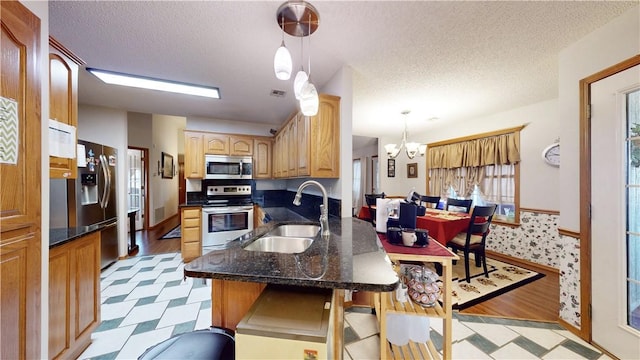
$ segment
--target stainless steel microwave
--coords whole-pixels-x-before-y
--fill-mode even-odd
[[[252,157],[236,156],[211,155],[205,155],[205,179],[252,179]]]

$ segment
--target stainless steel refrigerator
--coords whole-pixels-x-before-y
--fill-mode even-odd
[[[78,174],[75,182],[69,181],[68,185],[74,187],[68,190],[69,195],[75,197],[76,221],[76,226],[87,226],[97,224],[105,226],[101,233],[101,268],[104,268],[117,260],[118,254],[117,212],[116,195],[116,167],[118,159],[117,150],[111,147],[85,141],[78,140]]]

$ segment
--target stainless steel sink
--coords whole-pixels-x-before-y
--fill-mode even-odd
[[[307,237],[283,236],[268,235],[268,234],[255,240],[243,249],[251,251],[271,252],[295,254],[304,252],[313,242],[313,238]]]
[[[314,238],[318,233],[320,226],[311,224],[285,224],[277,227],[267,233],[267,235],[279,236],[288,237],[293,237]]]

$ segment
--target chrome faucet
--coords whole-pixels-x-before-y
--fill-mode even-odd
[[[328,220],[328,198],[326,190],[323,185],[316,181],[312,180],[309,180],[302,183],[297,190],[297,192],[293,201],[293,204],[297,206],[301,205],[302,190],[310,185],[315,185],[320,188],[323,196],[323,203],[320,207],[320,215],[321,235],[327,238],[330,234]]]

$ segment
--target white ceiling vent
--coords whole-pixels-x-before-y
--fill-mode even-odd
[[[282,98],[285,97],[286,93],[285,91],[281,90],[272,89],[270,93],[271,96],[278,97]]]

